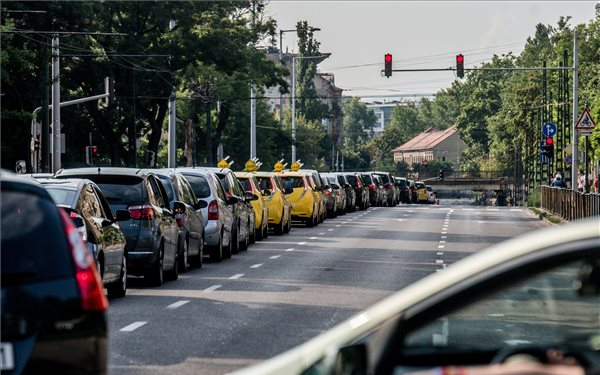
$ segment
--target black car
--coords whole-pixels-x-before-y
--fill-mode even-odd
[[[44,373],[51,374],[90,374],[102,375],[107,373],[107,315],[108,303],[103,290],[101,280],[93,259],[73,223],[63,210],[57,206],[43,186],[29,178],[17,177],[9,172],[2,171],[0,179],[1,236],[0,240],[1,262],[1,351],[0,366],[3,375]]]
[[[127,266],[130,275],[143,276],[153,285],[158,286],[162,285],[165,276],[169,279],[174,280],[178,278],[177,244],[179,232],[175,217],[178,212],[184,212],[186,208],[183,203],[176,201],[170,206],[166,192],[155,173],[150,170],[131,168],[122,168],[109,167],[105,168],[84,168],[61,170],[56,173],[55,178],[86,178],[92,180],[99,186],[113,210],[127,209],[130,213],[131,219],[120,223],[120,227],[126,237],[128,253]]]
[[[156,171],[161,183],[165,189],[170,204],[173,206],[175,201],[181,201],[186,207],[186,212],[176,213],[176,221],[179,227],[178,251],[179,271],[185,272],[188,268],[188,264],[195,267],[201,267],[203,263],[204,247],[204,232],[205,222],[201,210],[202,206],[208,206],[205,202],[198,200],[192,188],[186,178],[179,172],[172,169]]]
[[[411,195],[408,184],[406,178],[402,177],[395,177],[395,183],[397,187],[399,190],[399,198],[400,202],[405,203],[410,203],[411,201]]]
[[[44,186],[58,206],[65,209],[86,242],[88,248],[93,255],[104,285],[107,289],[109,298],[125,297],[127,286],[127,254],[125,237],[118,225],[118,221],[125,221],[130,220],[130,213],[126,210],[118,210],[115,218],[110,207],[99,187],[92,181],[84,179],[39,179],[38,181]]]
[[[346,180],[354,190],[356,199],[355,200],[355,204],[360,210],[364,210],[369,207],[369,193],[367,185],[364,182],[361,175],[357,173],[345,173]]]

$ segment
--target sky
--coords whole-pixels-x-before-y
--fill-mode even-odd
[[[597,0],[581,1],[345,1],[309,1],[271,0],[265,13],[278,21],[278,29],[294,29],[298,21],[307,21],[309,26],[320,28],[314,35],[321,44],[320,51],[331,53],[330,57],[319,65],[319,72],[334,73],[336,86],[344,89],[343,95],[358,96],[367,101],[380,101],[393,100],[405,95],[411,96],[433,94],[441,89],[449,87],[456,78],[454,71],[436,72],[394,72],[391,78],[382,77],[383,61],[385,53],[393,54],[393,69],[449,68],[455,65],[455,56],[461,52],[465,58],[465,68],[490,60],[495,53],[499,55],[511,52],[516,55],[521,52],[528,37],[534,35],[536,23],[556,26],[560,16],[571,16],[570,26],[588,22],[595,17]],[[282,41],[283,51],[297,52],[297,39],[294,32],[285,32]]]

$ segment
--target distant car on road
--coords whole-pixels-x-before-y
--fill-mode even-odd
[[[0,175],[0,214],[2,232],[0,237],[1,267],[1,294],[2,298],[0,360],[2,374],[83,374],[106,375],[108,362],[107,316],[108,304],[95,263],[73,223],[64,210],[57,206],[46,189],[30,178],[17,177],[10,172],[2,171]]]

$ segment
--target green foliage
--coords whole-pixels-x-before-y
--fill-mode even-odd
[[[342,109],[344,118],[346,143],[347,143],[349,147],[354,147],[362,140],[367,140],[372,138],[373,130],[377,120],[373,111],[368,109],[366,104],[360,101],[360,98],[355,97],[344,101]]]

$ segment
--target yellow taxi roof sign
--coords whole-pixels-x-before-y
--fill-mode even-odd
[[[274,166],[274,171],[279,172],[283,171],[283,170],[285,167],[283,163],[279,161],[280,162],[277,162]]]
[[[291,170],[295,172],[298,171],[301,167],[300,163],[296,162],[293,162],[290,167],[290,171]]]
[[[248,160],[245,164],[244,172],[245,171],[252,172],[258,170],[258,165],[252,160]]]
[[[224,159],[222,159],[217,165],[218,168],[229,168],[230,166],[228,162]]]

